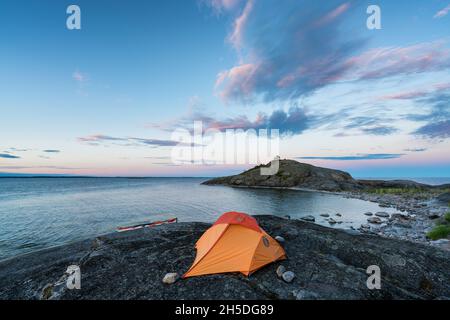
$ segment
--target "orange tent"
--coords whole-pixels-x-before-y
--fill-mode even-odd
[[[246,214],[237,212],[227,212],[222,215],[201,237],[196,244],[197,255],[194,262],[190,268],[183,276],[183,278],[208,274],[224,273],[229,272],[240,272],[248,276],[250,274],[264,266],[272,262],[286,258],[285,252],[278,242],[271,237],[263,230],[259,226],[256,220],[252,217]]]

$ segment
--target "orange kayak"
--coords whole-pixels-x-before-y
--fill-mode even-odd
[[[141,224],[129,226],[124,226],[118,227],[117,226],[116,231],[121,232],[133,230],[135,230],[148,227],[152,227],[161,225],[166,224],[175,223],[179,220],[176,218],[172,218],[170,219]]]

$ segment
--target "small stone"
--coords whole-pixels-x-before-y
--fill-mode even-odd
[[[410,219],[407,215],[395,213],[391,215],[390,220],[392,220],[392,221],[396,219],[406,220]]]
[[[291,219],[291,217],[292,216],[288,215],[283,216],[287,219]]]
[[[281,236],[277,236],[276,235],[275,240],[281,243],[284,243],[285,241],[285,239]]]
[[[291,271],[287,271],[282,274],[282,278],[285,282],[289,283],[292,282],[295,277],[295,273]]]
[[[331,224],[335,224],[338,222],[332,218],[330,218],[329,220],[328,218],[328,223]]]
[[[41,300],[46,300],[50,299],[53,293],[53,286],[52,284],[48,284],[42,289],[41,296]]]
[[[380,217],[388,218],[390,215],[386,212],[378,212],[374,214],[377,216]]]
[[[372,218],[368,218],[367,220],[369,223],[376,224],[381,224],[382,220],[378,217],[370,217]]]
[[[427,216],[428,218],[432,220],[436,219],[440,217],[439,214],[435,213],[429,213]]]
[[[336,216],[341,217],[342,215],[343,214],[337,213],[336,212]]]
[[[371,212],[367,212],[363,214],[367,216],[371,216],[374,214]]]
[[[286,268],[282,265],[281,265],[276,269],[276,273],[279,278],[281,278],[286,271]]]
[[[301,217],[302,220],[310,222],[315,222],[315,217],[311,215],[306,215],[308,216]]]
[[[178,279],[178,274],[176,273],[167,273],[164,277],[162,281],[163,283],[167,284],[171,284],[175,283]]]
[[[409,222],[400,220],[396,221],[395,221],[391,224],[395,227],[406,228],[412,228],[412,226]]]
[[[329,217],[329,214],[325,213],[321,214],[320,215],[320,216],[325,217]]]

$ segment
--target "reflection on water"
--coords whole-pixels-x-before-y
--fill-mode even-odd
[[[212,222],[222,213],[228,211],[240,211],[252,214],[290,215],[292,219],[308,215],[315,215],[317,223],[328,225],[324,218],[319,215],[326,213],[343,223],[335,226],[341,228],[356,227],[367,221],[364,212],[388,211],[394,213],[394,209],[380,208],[377,204],[354,199],[348,199],[332,194],[291,190],[234,188],[218,186],[206,186],[199,184],[205,179],[197,178],[159,178],[137,179],[107,178],[4,178],[0,180],[0,259],[22,253],[86,238],[114,231],[117,226],[173,217],[178,217],[180,221],[203,221]],[[334,216],[341,212],[342,217]]]

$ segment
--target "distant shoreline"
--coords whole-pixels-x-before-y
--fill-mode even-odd
[[[208,179],[215,178],[214,176],[208,177],[186,177],[182,176],[178,177],[155,176],[143,177],[137,177],[115,176],[44,176],[46,175],[38,176],[28,176],[26,175],[22,176],[18,175],[20,176],[0,176],[0,179],[11,178],[25,178],[23,179],[37,178],[68,179],[78,179],[82,178],[99,179],[156,179],[185,179],[183,178],[190,179]]]

